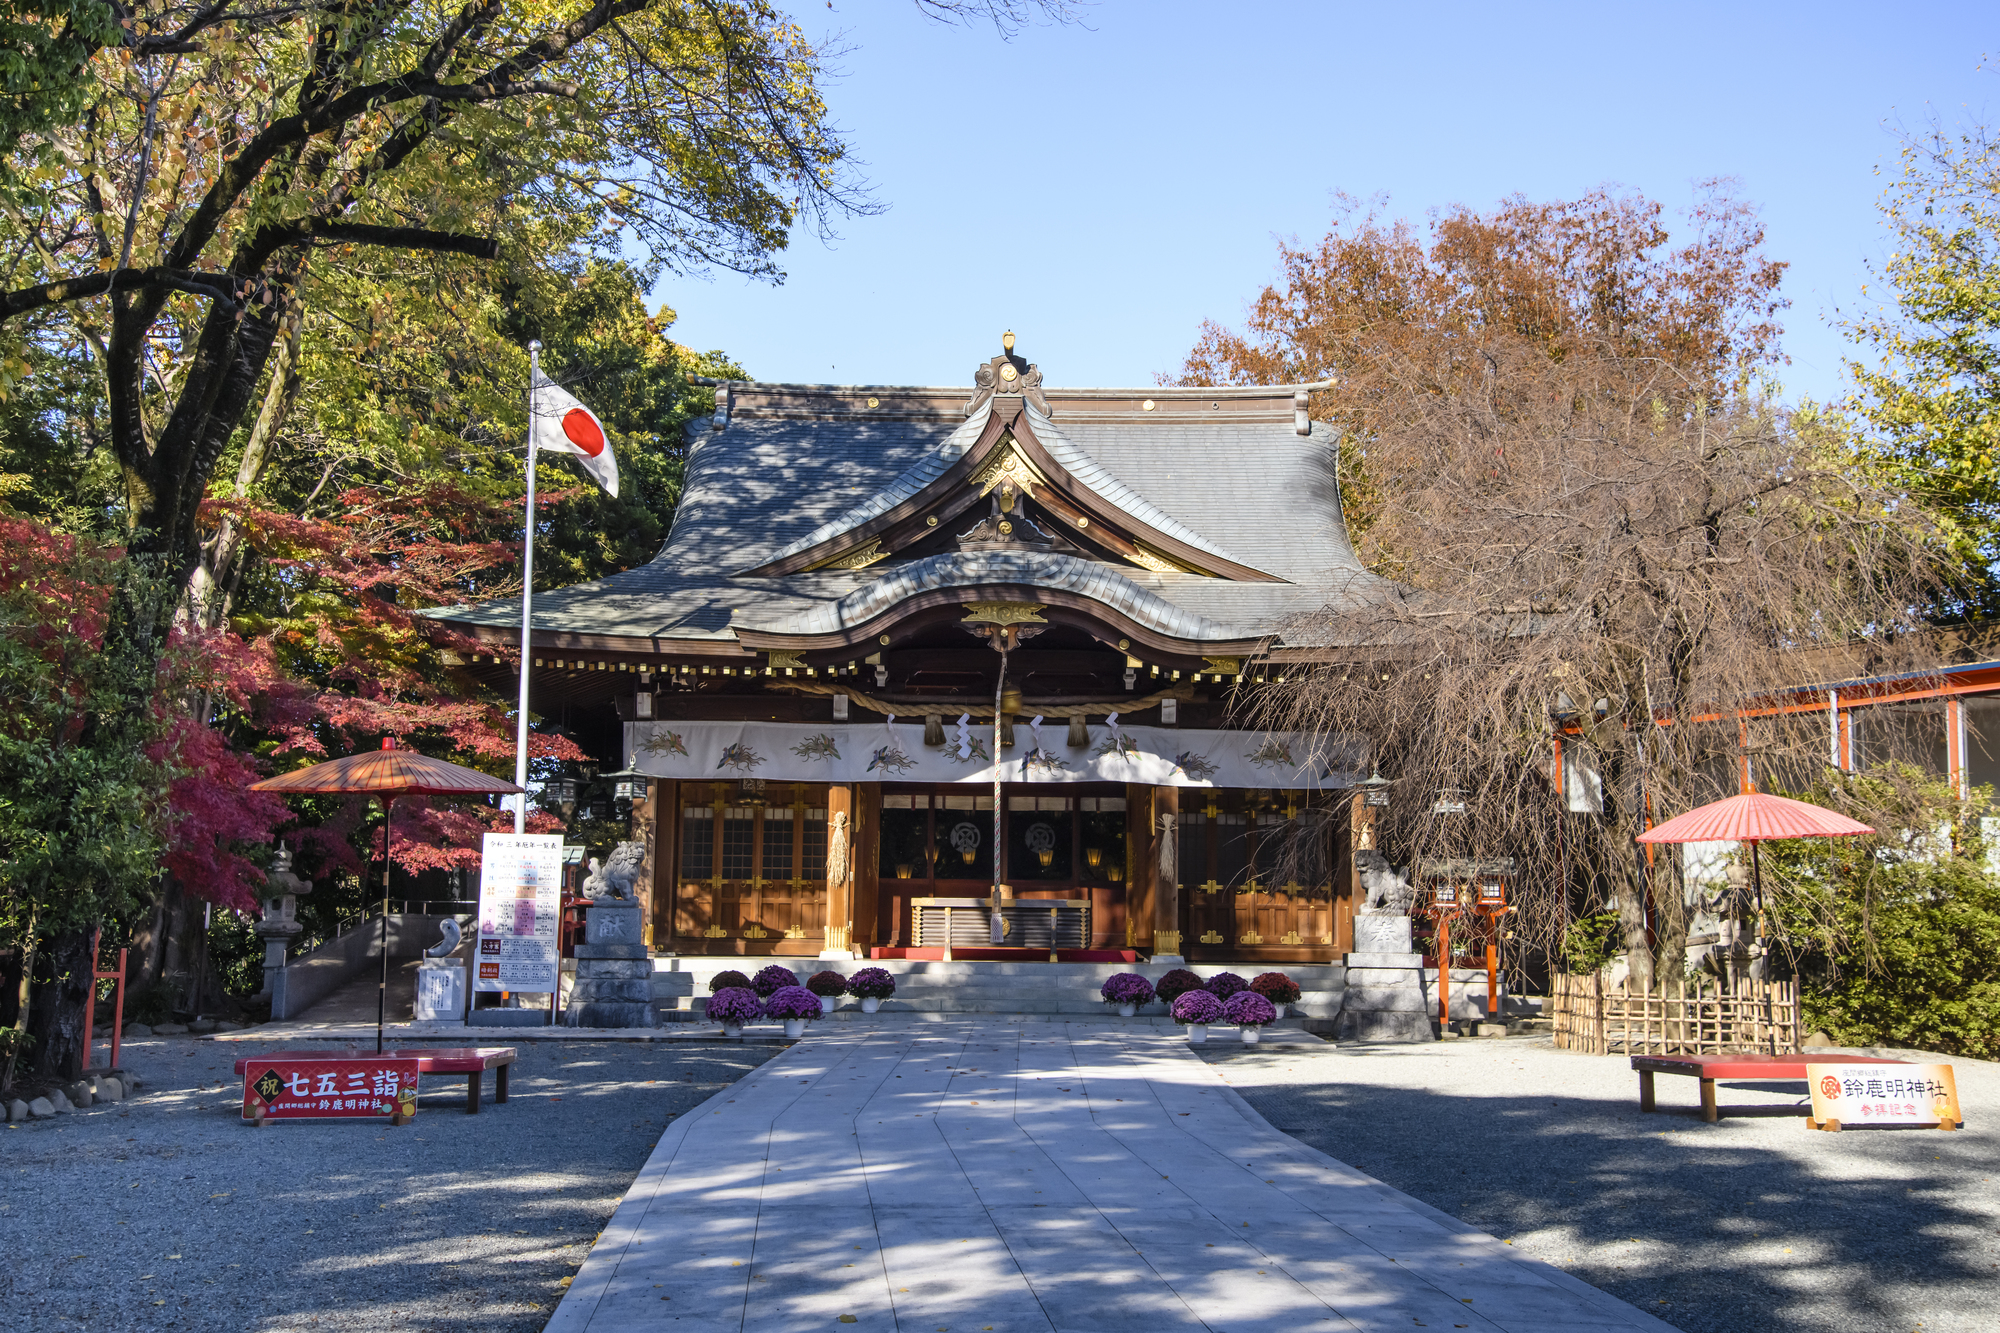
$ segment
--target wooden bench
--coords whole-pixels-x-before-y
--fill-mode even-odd
[[[1712,1124],[1721,1118],[1715,1091],[1717,1079],[1777,1081],[1805,1079],[1808,1062],[1880,1065],[1899,1065],[1905,1061],[1831,1054],[1823,1058],[1804,1054],[1725,1053],[1681,1055],[1632,1055],[1631,1066],[1640,1075],[1640,1111],[1655,1111],[1655,1074],[1688,1075],[1700,1079],[1701,1120]]]
[[[396,1048],[385,1050],[384,1055],[420,1060],[420,1074],[465,1074],[467,1079],[466,1110],[469,1115],[479,1112],[484,1071],[495,1070],[494,1100],[496,1104],[507,1102],[509,1068],[518,1056],[515,1048]],[[250,1064],[277,1058],[305,1059],[339,1057],[358,1057],[370,1054],[356,1048],[283,1051],[245,1057],[235,1062],[234,1071],[240,1078]]]

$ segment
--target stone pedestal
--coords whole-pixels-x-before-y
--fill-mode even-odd
[[[1346,954],[1346,991],[1335,1031],[1337,1039],[1394,1042],[1434,1041],[1423,982],[1422,954],[1413,951],[1409,916],[1361,915],[1354,917],[1355,951]]]
[[[636,899],[594,899],[586,910],[585,942],[576,946],[576,977],[563,1018],[566,1026],[608,1028],[649,1028],[658,1025],[652,1002],[652,963],[649,950],[642,941],[642,912]]]

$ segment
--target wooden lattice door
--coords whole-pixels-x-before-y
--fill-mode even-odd
[[[825,866],[827,826],[825,789],[796,783],[767,788],[745,784],[711,784],[710,798],[705,803],[692,783],[682,806],[681,880],[676,913],[675,936],[705,950],[754,954],[817,954],[823,946],[826,914]]]

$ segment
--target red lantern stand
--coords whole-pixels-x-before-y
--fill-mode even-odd
[[[1438,927],[1434,938],[1439,974],[1439,1020],[1442,1030],[1450,1028],[1449,1003],[1451,962],[1450,919],[1461,908],[1463,884],[1454,879],[1441,879],[1431,887],[1429,900],[1416,911],[1436,918]]]
[[[1497,977],[1501,918],[1515,910],[1507,903],[1507,887],[1505,878],[1498,875],[1485,875],[1480,877],[1476,889],[1475,909],[1489,918],[1489,937],[1486,948],[1487,978],[1487,1010],[1489,1018],[1499,1020]]]

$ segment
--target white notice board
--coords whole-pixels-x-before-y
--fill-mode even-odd
[[[479,927],[474,990],[488,992],[507,991],[550,993],[556,989],[559,966],[558,939],[561,894],[563,837],[559,836],[490,833],[484,834],[479,915]]]

